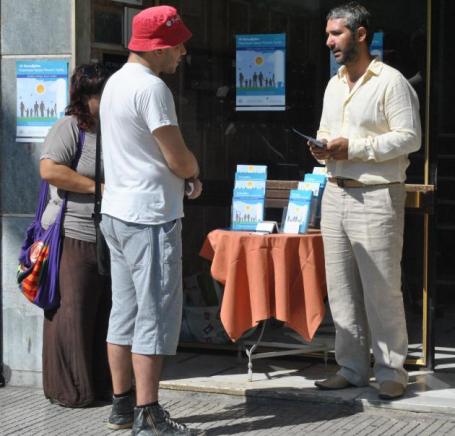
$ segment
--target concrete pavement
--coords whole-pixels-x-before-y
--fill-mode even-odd
[[[377,395],[377,385],[372,378],[369,387],[344,389],[335,391],[322,391],[314,387],[314,381],[323,379],[337,371],[338,367],[330,362],[326,365],[319,359],[307,359],[297,356],[287,358],[263,359],[253,361],[253,374],[252,381],[248,381],[246,359],[239,360],[231,354],[205,354],[193,352],[182,352],[167,361],[161,385],[165,388],[201,392],[219,393],[250,397],[273,398],[314,402],[355,405],[362,408],[382,408],[414,412],[437,413],[444,413],[455,417],[455,376],[454,365],[445,364],[442,370],[434,372],[425,370],[409,370],[409,383],[407,391],[403,398],[393,401],[380,400]]]
[[[320,391],[313,387],[314,380],[323,378],[337,369],[331,362],[326,365],[319,359],[304,359],[300,357],[262,359],[254,361],[252,382],[247,379],[247,361],[243,358],[239,360],[231,353],[204,353],[187,351],[167,360],[162,382],[161,401],[172,415],[198,432],[210,435],[369,435],[455,435],[455,373],[450,365],[444,366],[444,372],[412,371],[410,375],[410,386],[404,398],[393,402],[379,401],[373,379],[370,387],[332,391]],[[8,386],[0,390],[0,435],[88,435],[130,435],[130,430],[110,432],[105,425],[110,409],[109,405],[80,409],[67,409],[49,403],[38,388]]]
[[[161,391],[161,401],[174,417],[185,423],[198,434],[214,435],[271,435],[275,436],[302,435],[382,435],[455,435],[455,416],[379,409],[364,409],[358,404],[334,403],[330,404],[297,400],[267,399],[263,397],[248,397],[166,390]],[[50,404],[44,397],[40,388],[8,387],[0,389],[0,435],[39,436],[97,436],[112,435],[125,436],[130,434],[129,430],[110,431],[106,426],[106,419],[110,410],[110,406],[93,407],[85,409],[69,409]]]

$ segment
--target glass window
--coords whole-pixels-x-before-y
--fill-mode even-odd
[[[200,160],[205,190],[205,199],[198,202],[205,207],[187,207],[186,218],[184,267],[187,273],[197,272],[201,267],[197,254],[204,237],[210,230],[228,225],[235,166],[240,163],[268,165],[269,179],[302,179],[304,173],[310,171],[316,163],[310,154],[305,143],[290,130],[295,127],[311,135],[316,133],[321,112],[324,89],[330,77],[330,58],[325,35],[326,15],[331,8],[342,2],[332,0],[201,0],[193,2],[173,2],[181,10],[184,19],[195,35],[188,43],[188,56],[179,76],[166,79],[176,93],[180,120],[185,139]],[[286,33],[286,110],[282,112],[261,111],[239,112],[235,110],[236,59],[235,36],[239,34],[264,34],[269,33]],[[412,83],[420,99],[422,122],[424,127],[426,52],[426,1],[367,0],[362,3],[372,12],[374,19],[374,30],[383,33],[383,60],[400,71]],[[414,272],[422,270],[422,242],[414,236],[422,232],[422,218],[408,216],[406,224],[403,291],[406,302],[411,342],[421,342],[421,320],[422,278]],[[424,183],[424,155],[423,149],[410,156],[411,164],[408,170],[408,183]],[[267,210],[268,218],[282,218]]]

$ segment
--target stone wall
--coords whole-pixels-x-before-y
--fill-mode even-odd
[[[0,46],[1,107],[2,111],[0,121],[0,211],[1,215],[0,266],[1,282],[0,295],[2,300],[4,373],[7,383],[14,385],[41,385],[42,311],[27,302],[18,290],[16,283],[17,258],[25,230],[32,219],[36,204],[39,184],[38,163],[43,143],[16,142],[16,61],[20,60],[51,59],[69,60],[71,68],[74,48],[73,14],[74,0],[2,0],[0,4],[1,27]]]

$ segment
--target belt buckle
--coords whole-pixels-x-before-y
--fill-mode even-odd
[[[345,179],[341,178],[336,177],[338,178],[336,178],[336,183],[338,187],[344,188],[345,186]]]

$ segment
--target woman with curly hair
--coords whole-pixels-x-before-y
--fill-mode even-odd
[[[62,229],[62,250],[59,273],[60,307],[52,312],[45,312],[43,339],[43,386],[45,396],[53,403],[69,407],[85,407],[96,401],[110,398],[111,386],[106,347],[106,338],[111,302],[110,279],[98,274],[96,258],[95,229],[93,218],[94,204],[96,136],[100,95],[108,75],[105,69],[98,64],[77,66],[71,78],[70,87],[70,102],[66,109],[65,116],[54,125],[47,136],[40,162],[40,176],[50,184],[50,198],[42,218],[42,225],[46,228],[54,221],[66,191],[68,198]],[[71,166],[76,154],[78,141],[82,144],[82,152],[74,171]]]

